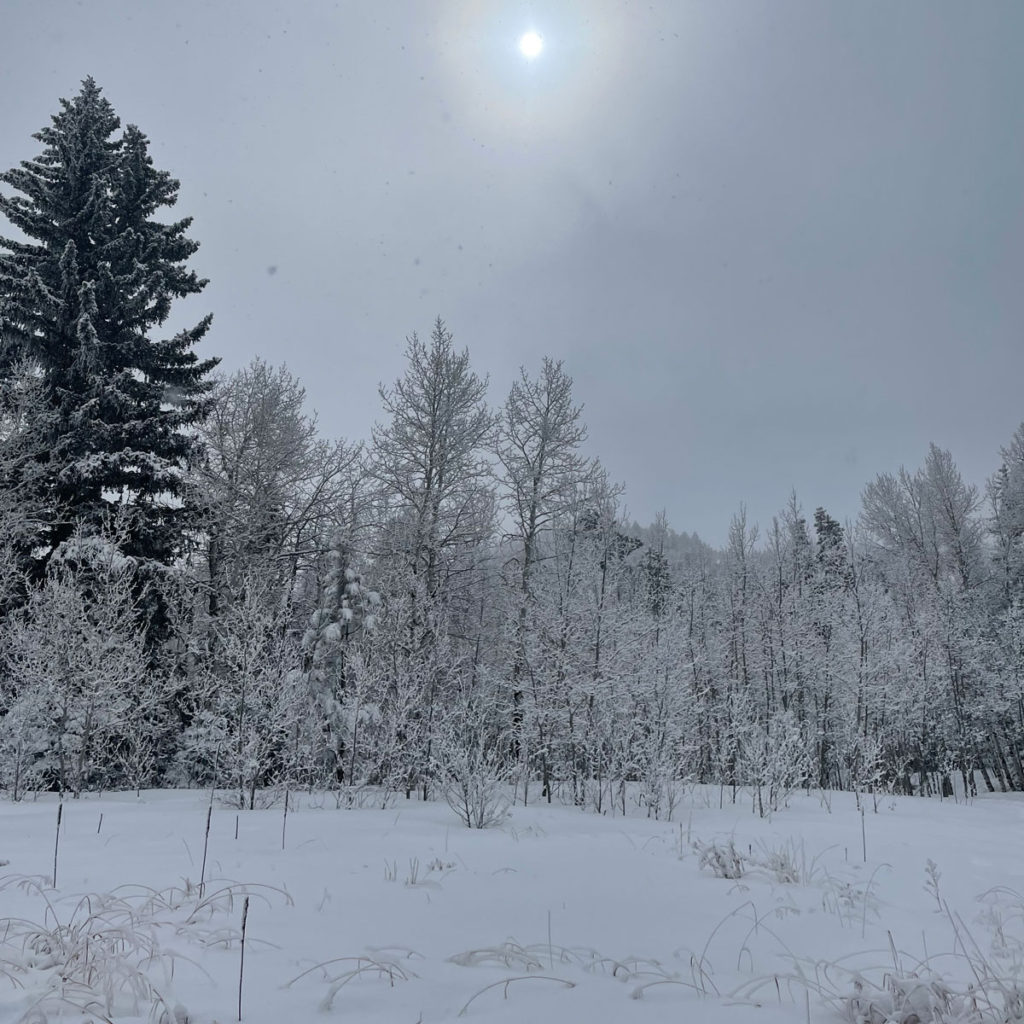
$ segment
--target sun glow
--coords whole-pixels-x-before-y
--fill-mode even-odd
[[[543,49],[543,39],[536,31],[528,31],[520,37],[518,44],[519,49],[522,55],[527,59],[532,60],[538,57]]]

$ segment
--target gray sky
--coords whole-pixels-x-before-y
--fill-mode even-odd
[[[376,386],[401,374],[405,336],[443,316],[501,402],[519,365],[535,370],[544,354],[564,359],[591,428],[590,448],[627,487],[628,512],[645,522],[664,506],[672,526],[720,544],[741,501],[764,527],[795,488],[809,517],[819,503],[840,519],[857,515],[860,490],[877,472],[921,465],[930,440],[951,450],[966,478],[982,485],[1024,414],[1024,2],[926,0],[703,0],[508,2],[268,2],[4,0],[0,19],[0,166],[37,155],[31,137],[91,73],[124,120],[150,135],[155,162],[183,181],[177,215],[193,215],[201,249],[191,264],[212,283],[185,311],[216,314],[204,348],[232,371],[256,355],[287,366],[304,381],[325,433],[358,439],[380,415]],[[530,64],[515,47],[528,27],[543,34],[546,50]]]

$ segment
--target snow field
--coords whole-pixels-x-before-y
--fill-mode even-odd
[[[691,791],[670,823],[631,816],[600,817],[562,806],[516,807],[500,829],[466,830],[445,804],[398,800],[386,808],[336,809],[333,796],[292,796],[282,851],[282,804],[250,812],[214,802],[204,888],[199,890],[208,794],[171,791],[89,797],[63,804],[56,891],[51,888],[57,810],[55,797],[0,807],[0,934],[0,1022],[158,1021],[224,1024],[237,1019],[242,908],[248,895],[241,1018],[249,1024],[325,1019],[404,1024],[457,1021],[620,1024],[698,1021],[709,1024],[832,1021],[966,1024],[1024,1019],[1014,995],[1024,984],[1024,799],[1002,795],[961,803],[885,798],[862,816],[852,795],[800,796],[770,821],[752,816],[747,795],[719,810],[716,787]]]

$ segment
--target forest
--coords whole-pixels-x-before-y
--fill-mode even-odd
[[[723,800],[743,787],[766,815],[796,789],[936,795],[962,790],[1024,791],[1024,424],[992,458],[993,474],[983,489],[964,481],[950,452],[932,446],[917,467],[867,481],[856,520],[841,522],[821,506],[807,512],[796,494],[761,531],[738,509],[720,551],[659,519],[647,526],[625,520],[622,489],[591,454],[569,367],[554,359],[523,369],[502,402],[489,402],[489,385],[443,319],[407,339],[405,373],[380,388],[380,416],[364,444],[322,437],[297,377],[260,359],[231,374],[202,352],[211,317],[163,338],[175,301],[201,293],[189,220],[159,219],[177,200],[178,182],[154,166],[144,132],[121,121],[90,78],[35,137],[39,154],[0,175],[0,210],[14,230],[0,241],[0,784],[15,801],[35,792],[218,786],[248,808],[267,787],[446,798],[472,823],[485,824],[507,791],[520,802],[560,800],[599,812],[631,801],[653,817],[669,817],[686,782],[716,784]]]

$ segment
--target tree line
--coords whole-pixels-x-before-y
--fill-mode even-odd
[[[156,215],[175,204],[179,183],[153,166],[145,134],[121,122],[90,78],[35,137],[43,152],[1,176],[0,209],[20,237],[0,240],[0,784],[16,798],[34,790],[217,784],[251,807],[262,788],[283,785],[422,795],[510,784],[519,799],[564,799],[601,811],[639,801],[651,815],[668,816],[686,781],[714,782],[733,795],[742,787],[764,814],[796,787],[942,793],[953,787],[1024,790],[1024,425],[1010,441],[984,494],[964,482],[949,453],[932,446],[919,470],[880,475],[865,488],[858,520],[843,525],[819,507],[809,521],[795,495],[762,535],[737,512],[721,551],[671,529],[663,515],[647,527],[623,521],[620,488],[586,451],[587,430],[565,366],[549,359],[519,375],[499,408],[441,318],[426,339],[408,338],[404,374],[380,390],[381,418],[366,445],[323,439],[295,376],[258,360],[228,376],[195,353],[211,319],[162,339],[174,300],[200,293],[188,218],[164,224]]]

